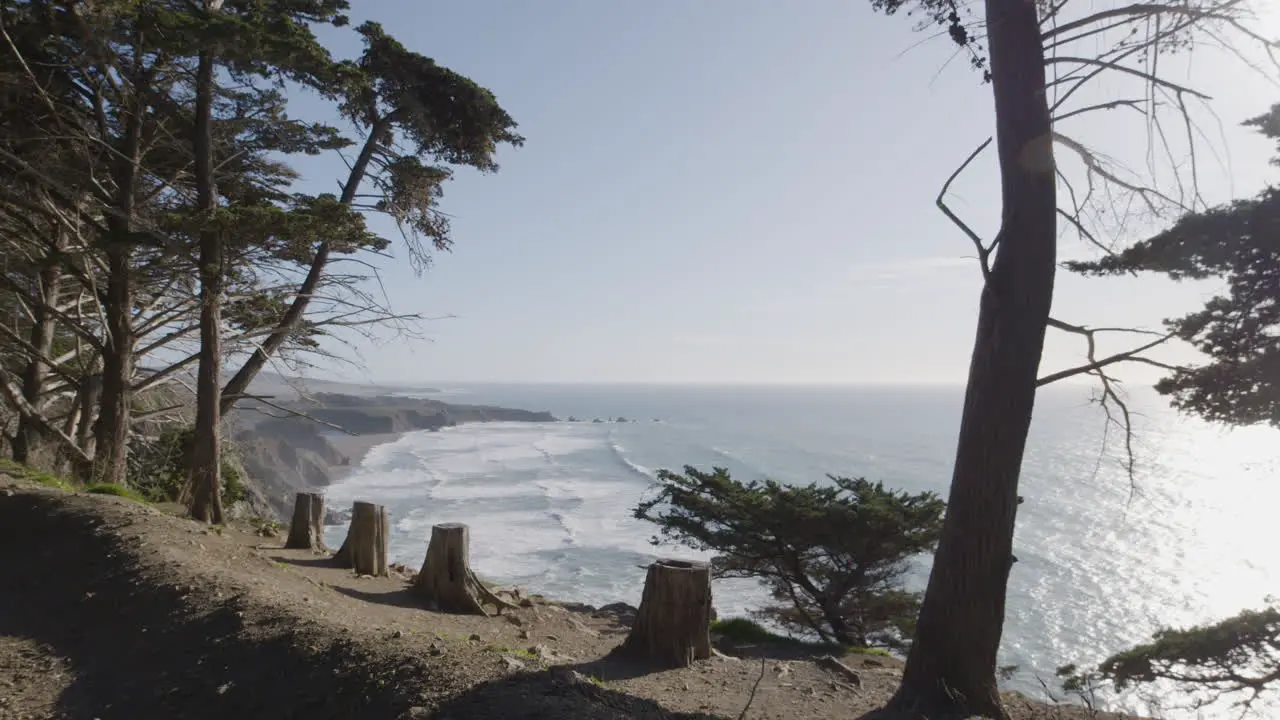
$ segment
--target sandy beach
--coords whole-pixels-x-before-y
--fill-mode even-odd
[[[376,446],[392,442],[401,437],[404,433],[379,433],[359,435],[336,433],[326,434],[325,438],[334,449],[344,456],[348,458],[350,466],[359,466],[370,450]]]

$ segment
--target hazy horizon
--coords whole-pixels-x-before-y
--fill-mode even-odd
[[[721,387],[729,388],[754,387],[870,388],[952,388],[962,390],[967,386],[964,380],[932,381],[890,381],[882,382],[853,380],[843,381],[780,381],[768,380],[746,381],[700,380],[629,380],[609,381],[539,380],[527,381],[489,380],[475,381],[438,379],[421,381],[383,380],[367,376],[353,376],[346,378],[293,375],[270,372],[261,376],[279,380],[330,385],[348,385],[361,387],[437,391],[491,387]],[[1096,384],[1088,378],[1074,377],[1042,388],[1070,387],[1085,388]]]

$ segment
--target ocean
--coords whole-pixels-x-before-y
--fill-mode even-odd
[[[767,477],[796,484],[823,480],[829,474],[864,477],[906,490],[934,490],[946,498],[964,389],[944,386],[858,387],[488,385],[448,388],[425,396],[450,402],[497,404],[575,417],[586,422],[479,424],[407,435],[371,450],[360,466],[326,492],[334,508],[358,498],[386,505],[392,517],[391,556],[412,567],[420,566],[433,523],[468,522],[473,567],[483,577],[554,597],[600,605],[620,601],[638,605],[646,564],[658,556],[703,557],[687,548],[651,546],[654,527],[632,518],[631,511],[652,486],[656,469],[726,467],[739,479]],[[1280,589],[1280,558],[1272,547],[1280,458],[1276,432],[1265,427],[1226,431],[1174,413],[1155,392],[1135,387],[1129,401],[1136,415],[1136,470],[1132,483],[1124,465],[1123,434],[1113,426],[1103,450],[1105,417],[1086,385],[1061,385],[1041,391],[1023,469],[1019,514],[1001,663],[1020,667],[1007,687],[1043,697],[1040,677],[1053,686],[1055,668],[1067,663],[1087,665],[1148,638],[1153,629],[1215,620],[1261,604]],[[751,581],[717,581],[713,590],[720,617],[746,615],[770,599]],[[922,557],[910,579],[912,588],[923,589],[930,559]],[[340,544],[345,528],[329,528],[329,544]],[[621,416],[632,422],[592,423]]]

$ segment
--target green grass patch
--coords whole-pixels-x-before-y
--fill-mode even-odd
[[[490,646],[489,649],[499,654],[508,655],[515,658],[533,661],[537,661],[541,659],[538,655],[527,649],[515,648],[508,648],[497,646]]]
[[[246,520],[247,524],[255,531],[260,532],[272,531],[277,532],[284,532],[287,528],[281,522],[271,519],[258,516],[253,516]]]
[[[120,485],[107,483],[98,483],[86,487],[85,492],[93,494],[109,495],[126,498],[145,505],[150,505],[147,499],[137,492],[129,488]]]
[[[853,654],[873,656],[891,657],[891,653],[887,650],[883,648],[855,646],[844,646],[844,651],[849,654]]]
[[[794,643],[799,641],[773,632],[756,622],[745,618],[729,618],[722,620],[718,620],[711,625],[711,632],[723,636],[736,643]]]
[[[784,635],[771,631],[759,623],[746,618],[727,618],[713,623],[710,632],[723,636],[732,642],[740,644],[776,644],[803,648],[818,652],[883,656],[891,656],[886,649],[857,646],[846,646],[828,642],[805,640]]]
[[[0,459],[0,470],[16,477],[50,487],[71,491],[75,488],[66,480],[55,475],[6,459]]]

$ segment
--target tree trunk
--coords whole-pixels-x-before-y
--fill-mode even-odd
[[[59,300],[61,274],[55,265],[55,261],[50,258],[40,274],[40,301],[32,309],[33,316],[29,339],[33,352],[23,372],[23,396],[34,409],[40,409],[48,367],[45,359],[51,355],[56,321],[48,309],[56,307]],[[30,463],[32,454],[37,450],[44,436],[29,417],[20,414],[12,446],[12,458],[19,463]]]
[[[125,239],[113,239],[107,251],[107,286],[103,306],[107,327],[107,343],[104,351],[100,410],[95,426],[95,481],[122,485],[126,477],[129,433],[131,424],[133,359],[136,340],[132,325],[134,282],[130,260],[133,255]]]
[[[1016,513],[1020,469],[1034,404],[1037,374],[1053,292],[1056,256],[1056,195],[1051,128],[1045,92],[1044,52],[1035,3],[1024,0],[986,0],[987,25],[1003,195],[1002,222],[996,241],[998,250],[981,302],[947,513],[900,688],[886,708],[895,716],[939,720],[976,716],[1005,718],[996,683],[997,653],[1001,639]]]
[[[99,407],[102,390],[102,374],[94,373],[83,378],[76,396],[76,402],[79,407],[75,436],[77,445],[83,449],[85,453],[91,456],[95,455],[95,443],[93,431],[95,424],[95,409]],[[81,480],[89,481],[90,477],[85,477]]]
[[[629,635],[619,651],[662,667],[675,668],[687,667],[697,660],[711,657],[710,631],[712,600],[710,569],[707,563],[673,560],[658,560],[649,566],[641,602]]]
[[[221,310],[225,270],[224,243],[218,230],[205,230],[199,234],[199,273],[201,286],[200,345],[197,378],[197,407],[192,449],[189,482],[192,489],[191,517],[205,522],[221,524],[225,518],[221,497],[221,457],[220,412],[221,390],[220,370],[222,361],[221,334]],[[217,204],[212,152],[211,119],[214,62],[210,52],[202,52],[198,60],[194,152],[194,166],[197,189],[197,205],[203,212],[211,212]]]
[[[134,287],[135,280],[132,269],[137,182],[141,157],[143,122],[147,109],[143,98],[138,96],[127,114],[118,152],[113,157],[113,178],[115,182],[114,211],[106,217],[107,232],[104,238],[107,281],[102,305],[106,328],[106,346],[104,350],[100,408],[95,424],[94,480],[116,484],[124,483],[126,477],[133,394],[133,366],[136,337],[132,322],[135,296]]]
[[[469,567],[469,527],[459,522],[434,525],[425,560],[414,584],[414,592],[422,598],[430,609],[444,612],[488,615],[484,603],[492,604],[499,610],[516,607],[496,596],[476,577]]]
[[[301,549],[324,550],[323,535],[324,496],[319,493],[300,493],[296,495],[295,505],[289,534],[285,545],[285,549]]]
[[[867,643],[865,636],[854,631],[850,626],[846,618],[837,610],[824,612],[827,622],[831,628],[832,634],[837,643],[846,646],[866,647]]]
[[[352,517],[347,536],[342,546],[334,558],[335,563],[342,567],[353,568],[358,575],[388,576],[387,547],[389,535],[389,519],[385,507],[357,500],[353,506]],[[297,513],[295,509],[295,524],[297,521]]]

